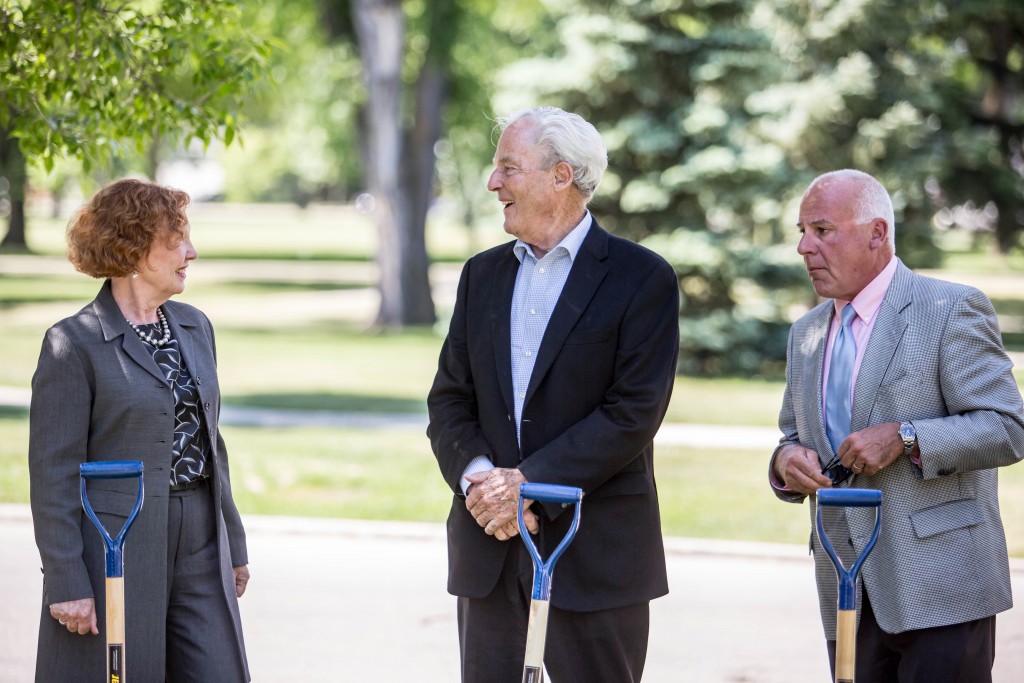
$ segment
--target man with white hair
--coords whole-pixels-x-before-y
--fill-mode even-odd
[[[793,324],[789,339],[786,389],[779,420],[782,438],[771,459],[769,479],[778,498],[797,503],[809,497],[813,528],[816,490],[844,485],[883,491],[881,537],[863,567],[858,592],[859,624],[856,643],[857,678],[880,683],[990,682],[995,642],[995,615],[1012,607],[1006,542],[999,512],[996,469],[1024,458],[1024,406],[1001,340],[995,313],[987,297],[974,288],[913,274],[895,255],[893,207],[887,192],[875,178],[855,170],[840,170],[815,178],[801,200],[798,226],[802,235],[798,246],[817,295],[828,299]],[[823,518],[827,533],[846,567],[850,568],[872,533],[873,517],[861,508],[825,508]],[[821,611],[831,665],[835,667],[837,578],[833,566],[812,532],[811,539]]]
[[[458,621],[463,681],[475,683],[519,683],[522,676],[533,566],[517,534],[518,485],[524,481],[581,487],[585,494],[581,529],[558,564],[557,581],[551,595],[545,664],[555,682],[624,683],[641,680],[647,651],[650,600],[667,593],[666,569],[653,467],[653,439],[665,414],[673,383],[678,350],[678,282],[672,267],[653,252],[603,231],[586,207],[607,165],[605,147],[596,129],[579,116],[552,107],[520,112],[504,119],[488,187],[503,205],[504,229],[518,239],[472,257],[463,269],[452,319],[428,401],[430,441],[443,476],[454,495],[448,521],[449,591],[458,597]],[[533,505],[524,516],[543,557],[549,557],[573,517],[555,504]]]

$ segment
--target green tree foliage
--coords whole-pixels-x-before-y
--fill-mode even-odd
[[[1003,250],[1018,244],[1024,221],[1021,78],[1024,61],[1024,5],[1013,0],[906,3],[892,0],[552,0],[560,44],[545,57],[510,65],[501,75],[506,107],[551,103],[579,112],[595,123],[609,144],[610,170],[592,206],[599,220],[616,232],[645,240],[674,263],[682,285],[681,370],[699,373],[770,373],[782,366],[788,323],[814,301],[791,239],[797,201],[807,182],[822,172],[852,166],[874,174],[890,189],[896,204],[898,252],[911,266],[937,265],[942,256],[934,242],[935,227],[993,229]]]
[[[935,204],[943,208],[941,219],[950,227],[959,225],[953,207],[976,207],[984,217],[997,213],[992,222],[998,248],[1005,253],[1020,245],[1024,222],[1024,96],[1024,4],[1015,0],[969,0],[962,2],[933,5],[934,35],[917,36],[912,42],[915,51],[928,55],[945,52],[941,60],[932,56],[931,61],[940,65],[936,86],[940,100],[927,116],[937,115],[943,134],[939,148],[948,150],[935,174],[938,187],[925,186]]]
[[[352,44],[330,41],[330,25],[320,13],[317,3],[282,0],[251,0],[244,5],[243,23],[259,35],[274,36],[280,46],[270,54],[265,68],[269,84],[247,99],[241,111],[246,117],[244,144],[231,146],[221,157],[226,169],[226,200],[231,201],[293,202],[301,206],[313,200],[346,200],[364,188],[359,153],[358,109],[365,100],[358,55]]]
[[[240,4],[229,0],[107,0],[0,0],[0,129],[6,139],[15,139],[22,154],[51,170],[56,159],[67,156],[81,158],[86,170],[92,165],[104,164],[129,151],[144,152],[154,139],[209,142],[218,138],[230,145],[239,127],[239,104],[258,82],[271,45],[242,28]],[[4,176],[18,172],[4,168]]]
[[[810,173],[850,165],[874,174],[890,189],[896,203],[898,252],[911,265],[937,265],[941,258],[933,239],[936,227],[995,231],[999,248],[1004,252],[1018,244],[1024,224],[1024,106],[1019,88],[1024,74],[1024,4],[1011,0],[932,1],[905,3],[894,0],[834,0],[830,2],[794,0],[765,4],[756,21],[770,36],[784,68],[784,79],[751,101],[751,110],[762,119],[763,131],[781,141],[789,165]]]
[[[438,193],[436,173],[438,150],[446,150],[445,178],[462,190],[467,179],[465,160],[481,153],[491,156],[491,144],[479,145],[480,131],[490,131],[489,112],[481,106],[495,64],[511,51],[503,27],[523,16],[522,8],[511,11],[495,0],[319,0],[319,7],[332,42],[356,47],[360,56],[365,94],[361,94],[357,126],[364,177],[368,191],[374,197],[373,217],[377,225],[381,302],[376,323],[381,326],[394,327],[434,323],[435,311],[430,293],[425,238],[427,212]]]
[[[756,2],[743,0],[714,2],[672,1],[619,3],[582,0],[561,5],[557,28],[564,48],[553,56],[515,64],[504,72],[507,107],[554,103],[579,113],[597,125],[609,146],[609,170],[591,207],[599,221],[614,232],[645,240],[674,264],[681,285],[681,370],[701,374],[777,372],[784,356],[790,306],[807,298],[806,280],[791,245],[778,247],[778,225],[793,184],[793,173],[785,167],[783,149],[758,135],[756,120],[744,107],[748,98],[779,77],[781,68],[767,36],[748,23]]]
[[[545,11],[539,0],[522,0],[513,3],[496,0],[459,0],[464,9],[458,39],[452,47],[451,63],[450,102],[444,113],[445,138],[438,148],[438,171],[441,192],[454,199],[461,209],[465,225],[471,229],[479,223],[481,214],[488,213],[487,209],[498,205],[495,195],[486,189],[486,180],[490,170],[497,138],[494,120],[497,115],[509,112],[495,109],[491,98],[500,87],[495,78],[503,66],[554,48],[558,37],[553,17]]]

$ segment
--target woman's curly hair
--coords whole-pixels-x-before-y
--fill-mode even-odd
[[[124,277],[135,271],[157,239],[173,240],[184,236],[184,229],[188,221],[185,210],[190,200],[188,193],[135,179],[123,179],[105,186],[71,219],[67,230],[68,258],[77,270],[95,278]]]

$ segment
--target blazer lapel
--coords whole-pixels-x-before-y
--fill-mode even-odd
[[[111,280],[107,280],[94,301],[93,306],[101,327],[106,342],[113,342],[118,336],[122,337],[121,344],[124,351],[131,359],[165,385],[169,384],[152,356],[135,337],[134,332],[130,336],[125,332],[130,329],[112,294]]]
[[[176,309],[174,313],[169,312],[170,306],[165,306],[166,316],[174,338],[178,341],[178,347],[185,366],[195,381],[200,367],[199,360],[196,356],[192,333],[197,324],[186,315],[182,315]]]
[[[511,362],[511,306],[519,262],[513,253],[512,242],[498,263],[491,284],[493,290],[492,295],[483,297],[483,301],[491,301],[490,316],[491,333],[494,349],[494,355],[500,391],[505,402],[509,417],[514,414],[513,384]]]
[[[599,227],[595,221],[592,225],[578,252],[558,301],[553,311],[538,352],[525,399],[528,402],[564,345],[566,339],[589,304],[608,271],[606,262],[608,251],[608,233]]]
[[[857,431],[866,427],[879,388],[908,324],[902,312],[911,302],[910,294],[912,273],[901,262],[877,313],[878,317],[874,325],[856,382],[853,399],[851,429]]]
[[[201,323],[192,309],[168,301],[164,308],[172,334],[177,341],[183,364],[190,376],[199,395],[201,412],[213,410],[203,413],[208,428],[219,420],[219,397],[216,393],[216,385],[209,382],[203,383],[203,377],[216,375],[215,364],[211,343],[207,341],[199,328]],[[210,429],[211,441],[214,437],[214,431]]]

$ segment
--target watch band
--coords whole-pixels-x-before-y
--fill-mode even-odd
[[[904,443],[903,457],[909,457],[913,451],[913,449],[917,439],[916,431],[912,424],[908,422],[900,423],[899,434]]]

